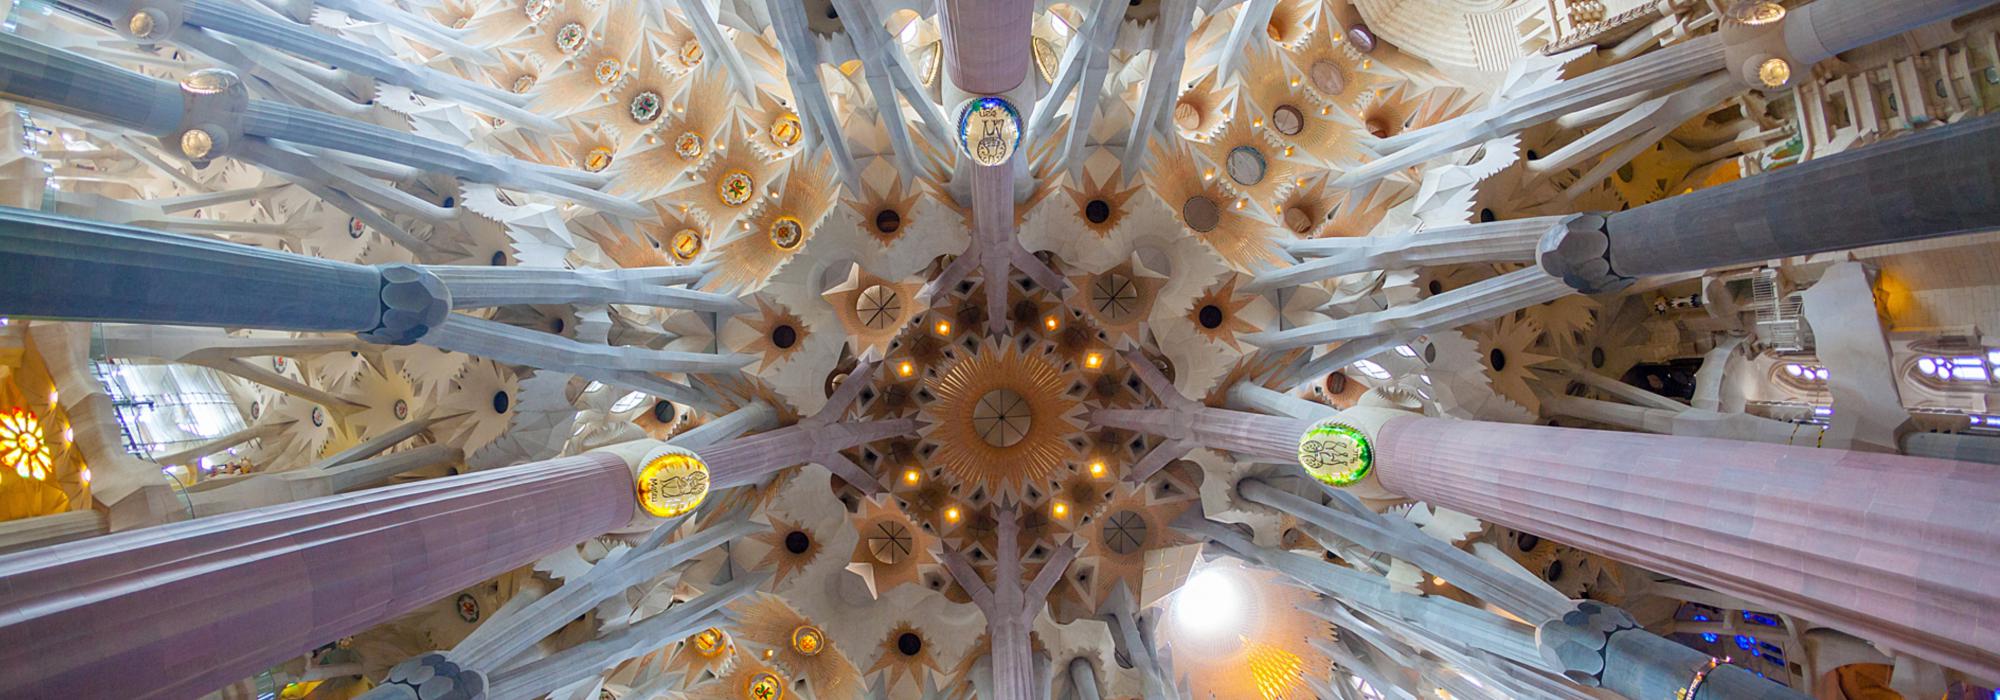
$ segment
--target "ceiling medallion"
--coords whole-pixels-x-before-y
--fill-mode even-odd
[[[1345,487],[1360,482],[1372,471],[1373,461],[1372,448],[1368,437],[1356,428],[1329,420],[1316,424],[1301,436],[1298,451],[1299,462],[1308,474],[1315,479],[1332,486]]]
[[[888,286],[877,284],[864,289],[855,302],[857,315],[865,327],[875,330],[883,330],[897,324],[902,315],[902,301],[899,294]]]
[[[1749,26],[1756,26],[1774,23],[1784,18],[1788,12],[1784,6],[1770,0],[1734,0],[1725,8],[1725,15],[1730,21]]]
[[[553,9],[555,0],[528,0],[523,7],[524,13],[530,22],[538,22],[545,18]]]
[[[468,593],[460,593],[455,600],[458,615],[461,620],[468,623],[476,623],[480,618],[480,609],[477,599]]]
[[[724,174],[718,184],[718,197],[725,204],[734,207],[740,207],[750,201],[754,193],[754,181],[748,172],[741,170],[731,170]]]
[[[1268,169],[1268,165],[1264,155],[1253,146],[1238,146],[1230,151],[1226,160],[1226,169],[1231,179],[1240,185],[1251,186],[1261,183],[1265,178]]]
[[[658,117],[662,110],[662,104],[660,96],[654,91],[644,91],[634,96],[629,103],[629,112],[632,119],[640,123],[649,123]]]
[[[769,228],[768,235],[772,244],[781,251],[793,251],[799,248],[805,236],[803,224],[797,217],[786,215],[779,217],[773,221]]]
[[[1039,74],[1044,82],[1055,83],[1057,69],[1060,62],[1059,54],[1053,42],[1038,36],[1031,39],[1031,48],[1034,61]]]
[[[350,238],[357,239],[361,238],[366,232],[366,228],[364,223],[360,219],[351,217],[348,222],[347,231]]]
[[[961,110],[958,121],[958,135],[960,148],[979,165],[996,166],[1008,161],[1018,147],[1022,131],[1021,119],[1016,108],[1004,98],[990,96],[969,100]]]
[[[555,40],[557,47],[566,54],[575,54],[583,48],[586,38],[584,29],[580,23],[572,22],[562,26],[556,33]]]
[[[636,478],[637,495],[640,506],[646,513],[659,518],[672,518],[691,512],[704,501],[709,492],[710,482],[707,465],[694,454],[684,449],[663,445],[648,455]]]
[[[705,142],[702,136],[689,130],[677,137],[674,144],[675,152],[685,160],[694,160],[700,158],[705,153]]]
[[[587,152],[583,161],[583,168],[589,172],[601,172],[610,166],[613,160],[613,150],[607,146],[599,146],[591,149]]]
[[[770,135],[773,142],[782,148],[788,148],[797,144],[802,136],[802,129],[799,119],[793,114],[785,113],[774,120],[770,130]]]
[[[724,648],[722,631],[717,628],[710,627],[697,634],[689,641],[696,653],[706,657],[712,657],[721,652]]]
[[[692,68],[698,66],[702,61],[704,54],[699,41],[690,38],[682,47],[678,54],[680,62],[686,67]]]
[[[625,68],[621,61],[608,58],[600,61],[595,68],[594,77],[601,86],[608,86],[619,81],[623,77]]]
[[[947,367],[926,387],[934,399],[927,407],[927,441],[938,446],[931,461],[967,487],[967,494],[977,487],[1019,495],[1025,488],[1048,483],[1073,455],[1068,437],[1077,429],[1072,415],[1079,403],[1067,394],[1070,380],[1047,356],[991,341]]]
[[[674,259],[683,263],[690,262],[697,258],[705,248],[704,238],[700,232],[691,228],[679,230],[672,235],[669,244],[669,250]]]
[[[1372,53],[1376,48],[1377,44],[1375,36],[1369,28],[1361,24],[1357,24],[1348,28],[1345,33],[1348,43],[1356,50],[1364,54]]]
[[[824,648],[824,635],[817,627],[810,625],[801,625],[793,631],[791,642],[794,651],[804,656],[815,656]]]
[[[512,91],[518,94],[525,93],[535,85],[537,80],[535,76],[531,74],[524,74],[517,77],[513,82],[511,86]]]
[[[942,53],[941,40],[932,42],[919,50],[919,79],[925,87],[929,87],[936,83],[941,73]]]
[[[784,695],[782,683],[776,675],[767,671],[759,672],[752,676],[746,687],[746,699],[751,700],[780,700]]]

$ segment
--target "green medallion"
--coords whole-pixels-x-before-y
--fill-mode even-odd
[[[1301,465],[1313,478],[1335,487],[1346,487],[1359,482],[1371,472],[1373,463],[1372,448],[1366,435],[1359,430],[1350,426],[1333,422],[1323,422],[1306,431],[1300,438],[1298,458]]]

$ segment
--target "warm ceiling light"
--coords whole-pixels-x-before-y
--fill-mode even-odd
[[[948,321],[939,320],[934,326],[936,333],[942,336],[947,336],[950,334],[952,327]]]
[[[1057,330],[1060,324],[1057,316],[1052,315],[1044,318],[1044,324],[1047,329],[1051,331]]]
[[[1092,369],[1096,369],[1101,367],[1103,363],[1103,354],[1094,351],[1086,354],[1084,360],[1084,364],[1086,368]]]
[[[1758,69],[1758,80],[1767,87],[1773,88],[1782,87],[1790,81],[1792,76],[1791,66],[1785,59],[1773,57],[1762,62]]]
[[[915,484],[920,481],[920,472],[915,469],[907,469],[903,474],[903,479],[906,483]]]
[[[1095,477],[1100,477],[1104,475],[1106,471],[1106,465],[1101,459],[1090,463],[1088,468],[1091,475]]]
[[[1052,515],[1057,518],[1066,518],[1068,511],[1068,506],[1061,502],[1055,502],[1052,507]]]
[[[944,513],[945,519],[949,522],[955,523],[959,521],[961,517],[961,513],[959,508],[954,506],[946,509]]]
[[[903,377],[909,377],[913,375],[915,369],[913,363],[907,360],[899,363],[897,367],[898,374]]]

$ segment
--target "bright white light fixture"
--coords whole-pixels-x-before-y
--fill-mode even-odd
[[[1175,594],[1174,607],[1175,624],[1180,632],[1202,640],[1233,639],[1240,633],[1246,619],[1247,607],[1242,581],[1230,572],[1219,567],[1212,566],[1195,571]]]

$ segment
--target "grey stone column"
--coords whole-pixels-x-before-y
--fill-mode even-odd
[[[1606,229],[1609,240],[1608,260],[1614,273],[1632,277],[1698,270],[1814,253],[1901,242],[2000,228],[2000,116],[1989,116],[1920,133],[1610,215]]]
[[[449,296],[435,277],[415,267],[400,265],[370,267],[197,238],[0,206],[0,303],[0,313],[62,319],[259,328],[294,331],[351,331],[376,342],[408,343],[442,322],[449,309]]]

